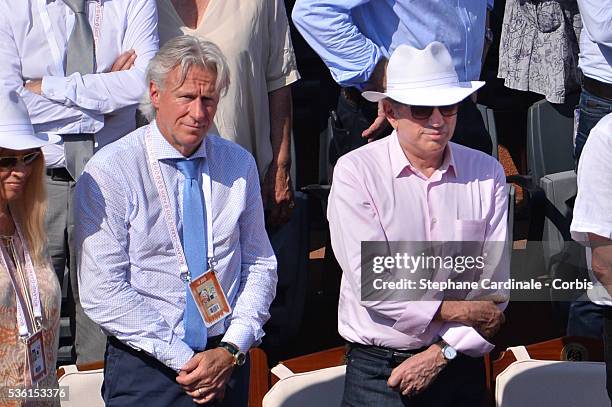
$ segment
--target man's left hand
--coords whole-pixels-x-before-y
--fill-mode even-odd
[[[34,80],[30,80],[24,84],[25,88],[31,92],[40,95],[42,94],[42,79],[38,79]]]
[[[274,226],[288,222],[292,211],[295,205],[293,191],[291,185],[290,166],[286,165],[280,166],[272,162],[266,173],[262,187],[262,199],[265,208],[270,210],[266,222],[270,225]]]
[[[439,373],[446,365],[448,361],[444,357],[439,346],[433,343],[428,349],[407,359],[393,370],[388,380],[388,386],[405,396],[413,396],[425,390],[435,379]]]
[[[195,403],[200,404],[204,404],[216,399],[222,400],[225,392],[225,387],[231,376],[234,366],[234,359],[230,353],[224,348],[217,348],[195,354],[182,368],[176,380],[182,387],[189,396],[193,397]]]

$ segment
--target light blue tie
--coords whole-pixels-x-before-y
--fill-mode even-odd
[[[200,158],[191,160],[181,160],[176,162],[177,169],[186,177],[183,187],[183,247],[192,281],[202,275],[207,269],[207,245],[206,214],[201,185],[199,181],[198,171]],[[199,312],[196,304],[192,296],[187,281],[186,286],[186,303],[184,317],[185,336],[184,341],[194,350],[200,351],[205,349],[207,341],[207,329]]]

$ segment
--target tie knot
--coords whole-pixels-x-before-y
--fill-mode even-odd
[[[85,13],[86,8],[87,0],[63,0],[66,5],[76,14],[81,13]]]
[[[176,162],[177,169],[188,179],[198,179],[198,170],[199,158],[188,160],[186,159],[180,160]]]

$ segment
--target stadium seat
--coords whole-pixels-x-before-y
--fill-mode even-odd
[[[101,395],[101,388],[103,380],[103,361],[99,361],[84,365],[68,365],[62,366],[57,369],[57,373],[59,385],[68,387],[68,399],[61,401],[61,407],[79,407],[83,406],[92,407],[104,407],[104,402]]]
[[[273,407],[310,406],[325,407],[340,406],[344,387],[345,366],[344,361],[344,347],[338,347],[332,349],[307,355],[281,362],[271,370],[273,386],[263,398],[263,407]]]
[[[486,358],[487,374],[487,384],[491,397],[491,404],[497,407],[549,406],[561,407],[580,406],[598,407],[611,406],[606,391],[606,375],[603,361],[603,345],[601,341],[593,338],[565,337],[531,345],[510,348],[495,361]]]

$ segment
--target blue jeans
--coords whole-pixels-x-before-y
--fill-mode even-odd
[[[570,306],[569,311],[566,334],[569,336],[580,336],[598,338],[602,338],[604,323],[604,314],[609,307],[599,305],[587,300],[588,301],[573,301]]]
[[[593,95],[583,88],[581,92],[579,107],[579,117],[576,138],[576,144],[574,152],[575,161],[577,170],[581,153],[591,130],[603,117],[612,112],[612,100]]]
[[[447,406],[468,407],[480,406],[483,400],[485,388],[484,363],[482,358],[473,358],[463,355],[459,355],[444,368],[426,390],[415,396],[405,397],[389,388],[387,383],[392,371],[398,364],[395,362],[374,356],[359,348],[352,348],[347,355],[347,368],[342,406],[366,407],[373,406],[377,407],[398,406],[421,407],[443,407]]]

